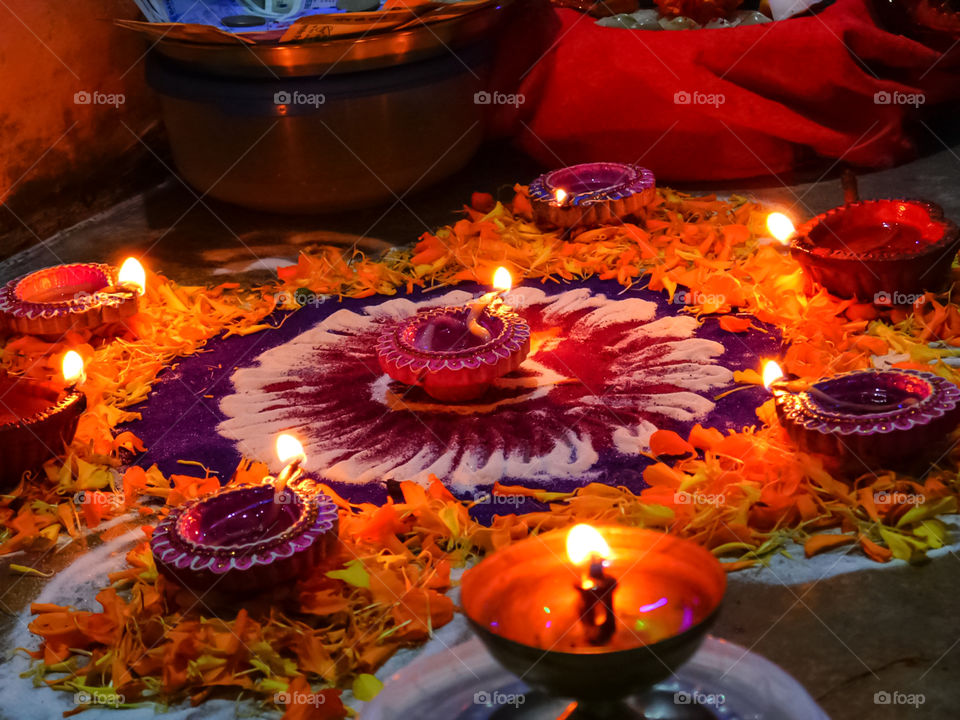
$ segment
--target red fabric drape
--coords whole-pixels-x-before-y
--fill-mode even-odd
[[[496,132],[513,135],[523,150],[548,167],[598,160],[640,162],[666,181],[746,178],[784,172],[816,156],[841,159],[848,164],[874,168],[902,162],[915,152],[908,122],[915,108],[908,96],[923,93],[922,111],[960,94],[958,62],[915,41],[880,29],[871,15],[866,0],[839,0],[816,16],[734,29],[656,32],[600,27],[592,17],[532,0],[519,11],[501,43],[491,89],[523,95],[523,104],[490,106]]]

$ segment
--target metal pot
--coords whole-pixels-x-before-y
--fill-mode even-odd
[[[159,94],[175,163],[183,177],[195,188],[213,197],[250,208],[285,213],[309,213],[347,210],[375,205],[448,176],[466,164],[482,142],[482,105],[474,102],[474,95],[480,88],[484,53],[477,48],[402,65],[340,75],[262,80],[207,75],[153,53],[147,60],[147,81]]]

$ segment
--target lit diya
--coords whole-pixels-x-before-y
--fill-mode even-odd
[[[462,401],[474,399],[482,395],[494,380],[517,369],[528,355],[530,348],[530,329],[528,324],[505,304],[501,296],[512,287],[512,278],[506,268],[500,267],[494,277],[494,290],[467,306],[437,308],[425,311],[392,326],[378,338],[377,349],[380,366],[391,378],[408,385],[420,387],[433,398],[443,401]]]
[[[75,388],[84,380],[83,360],[74,350],[64,355],[62,366],[63,383],[42,382],[0,373],[0,479],[0,485],[9,486],[19,481],[27,471],[38,469],[47,459],[58,455],[73,439],[79,419],[87,407],[86,396]]]
[[[337,541],[338,516],[334,501],[321,491],[315,481],[303,474],[301,465],[305,459],[301,445],[291,435],[280,435],[277,441],[277,452],[281,462],[289,463],[277,477],[267,476],[258,484],[232,485],[177,507],[156,527],[151,538],[151,548],[159,571],[180,584],[199,591],[215,588],[219,591],[251,594],[304,575],[326,560]]]
[[[106,324],[118,322],[135,314],[146,285],[144,269],[136,259],[128,257],[119,270],[109,265],[92,263],[61,265],[33,272],[10,282],[0,290],[0,326],[9,332],[58,338],[71,330],[93,329]]]
[[[944,216],[941,207],[928,202],[911,200],[868,200],[846,204],[817,216],[802,226],[792,235],[791,252],[809,277],[835,295],[881,304],[910,304],[911,298],[927,290],[940,291],[947,284],[951,265],[960,245],[960,234],[956,225]]]
[[[636,528],[576,526],[570,530],[555,531],[529,538],[494,553],[465,573],[462,583],[462,606],[471,624],[496,661],[528,683],[556,696],[576,699],[578,708],[570,717],[640,718],[622,698],[644,691],[666,677],[693,655],[717,615],[726,587],[725,571],[711,553],[696,544],[662,533]]]
[[[552,171],[538,177],[529,185],[529,193],[536,221],[541,224],[565,228],[600,225],[616,222],[638,211],[651,202],[655,196],[655,177],[651,170],[636,165],[610,162],[599,162],[570,166]]]
[[[840,463],[855,472],[881,468],[911,468],[918,462],[937,453],[946,445],[948,436],[960,423],[960,387],[932,373],[909,369],[865,370],[839,374],[812,384],[785,380],[778,365],[771,361],[763,367],[763,383],[775,396],[777,413],[782,425],[800,449],[838,459]]]

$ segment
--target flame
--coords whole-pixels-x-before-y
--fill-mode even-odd
[[[78,352],[71,350],[64,355],[62,362],[62,374],[65,382],[69,385],[75,385],[85,380],[84,365],[83,359]]]
[[[598,530],[587,524],[577,524],[567,534],[566,549],[569,560],[575,565],[583,564],[592,556],[596,555],[607,560],[611,554],[610,547]]]
[[[276,444],[276,450],[279,460],[284,463],[288,463],[297,458],[305,459],[305,454],[301,444],[294,436],[287,434],[282,434],[277,437]]]
[[[137,259],[130,257],[123,262],[118,274],[118,284],[128,284],[137,287],[140,295],[145,292],[146,284],[146,274],[142,265]]]
[[[512,287],[513,280],[510,271],[505,267],[501,266],[496,271],[493,278],[493,287],[498,290],[509,291]]]
[[[795,233],[795,228],[793,223],[788,216],[779,212],[774,212],[769,215],[767,219],[767,228],[771,235],[783,244],[788,244],[789,238]]]
[[[762,378],[764,387],[769,390],[773,382],[774,382],[784,377],[784,374],[779,364],[772,360],[766,362],[763,367],[762,374]]]
[[[557,189],[555,192],[555,201],[557,205],[563,205],[567,197],[567,192],[562,189]]]

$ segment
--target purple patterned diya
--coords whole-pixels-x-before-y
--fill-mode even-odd
[[[858,473],[868,468],[909,468],[945,445],[949,434],[960,424],[960,387],[932,373],[906,369],[855,371],[838,375],[816,383],[798,392],[789,392],[781,382],[770,386],[776,397],[777,413],[787,432],[802,450],[840,458],[843,465]]]
[[[323,562],[337,542],[338,516],[335,503],[309,478],[299,478],[299,470],[294,467],[294,477],[284,484],[281,479],[292,474],[289,466],[277,479],[269,476],[260,484],[230,486],[175,508],[155,529],[151,538],[151,548],[159,571],[180,584],[195,590],[216,589],[223,592],[254,593],[306,574]]]
[[[56,455],[72,442],[79,419],[88,406],[85,395],[71,387],[65,389],[60,385],[0,374],[0,475],[0,487],[8,487],[17,483],[27,471],[37,469],[47,460]]]
[[[144,285],[142,280],[143,270],[136,260],[129,259],[120,270],[108,265],[91,263],[62,265],[34,272],[10,282],[0,290],[0,328],[16,333],[58,338],[71,330],[90,329],[119,321],[136,314]],[[133,280],[126,280],[128,272],[133,274]]]
[[[480,397],[495,379],[518,368],[530,351],[530,329],[528,324],[515,313],[501,305],[484,308],[475,321],[487,334],[483,336],[470,331],[471,308],[467,307],[445,307],[422,312],[393,326],[380,336],[376,347],[381,368],[392,378],[408,385],[420,386],[433,398],[443,401],[463,401]]]
[[[956,225],[944,217],[940,207],[924,201],[904,200],[869,200],[844,205],[817,216],[799,228],[791,243],[791,253],[812,279],[836,295],[884,305],[910,303],[908,296],[920,295],[926,290],[941,290],[947,283],[951,265],[960,245],[960,234]]]
[[[650,170],[636,165],[608,162],[575,165],[555,170],[540,176],[529,185],[529,194],[537,223],[565,228],[596,225],[614,222],[636,212],[652,201],[655,196],[655,176]]]

